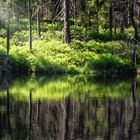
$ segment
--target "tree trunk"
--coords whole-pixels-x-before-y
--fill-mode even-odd
[[[117,20],[116,22],[116,16],[114,19],[114,32],[116,35],[117,31],[117,22],[116,24]]]
[[[73,0],[74,10],[74,24],[76,27],[76,0]]]
[[[65,43],[69,44],[71,41],[70,28],[70,21],[69,20],[70,16],[69,12],[70,8],[70,0],[64,0],[64,39]]]
[[[41,34],[39,33],[41,33],[40,22],[40,8],[37,13],[37,28],[38,36],[39,38]]]
[[[99,34],[99,14],[98,7],[96,13],[97,26],[97,34]]]
[[[124,20],[121,19],[120,22],[120,33],[124,33]]]
[[[81,11],[84,12],[86,10],[87,0],[81,0]]]
[[[135,31],[134,36],[137,41],[138,37],[138,28],[134,18],[134,0],[133,0],[130,6],[130,18],[132,23],[133,29],[134,27],[134,33]]]
[[[112,3],[110,3],[109,18],[109,25],[110,35],[110,39],[112,39],[112,34],[113,24],[113,20],[112,11],[113,13]]]
[[[31,0],[29,0],[29,45],[30,51],[32,48],[32,11],[31,4]]]
[[[8,58],[9,54],[10,48],[10,11],[8,11],[8,17],[7,30],[7,45],[6,46],[7,52],[6,53]],[[10,10],[10,9],[9,8],[9,10]]]

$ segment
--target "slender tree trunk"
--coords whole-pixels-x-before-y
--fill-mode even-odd
[[[74,10],[74,24],[76,27],[76,0],[73,0]]]
[[[70,21],[69,20],[70,16],[69,12],[70,8],[70,0],[64,0],[64,39],[65,43],[69,44],[71,41],[70,28]]]
[[[136,43],[133,47],[132,52],[132,60],[134,68],[138,67],[137,66],[137,46],[135,45],[137,45]]]
[[[24,2],[24,11],[28,11],[28,1],[26,0]]]
[[[97,26],[97,35],[99,32],[99,12],[97,8],[96,14]]]
[[[130,7],[130,3],[129,2],[127,7],[128,9],[127,18],[127,22],[129,28],[130,25],[130,9],[129,11]]]
[[[31,4],[31,0],[29,0],[29,45],[30,51],[32,48],[32,11]]]
[[[138,37],[138,28],[134,18],[134,0],[131,2],[130,9],[130,17],[132,24],[132,25],[134,29],[135,35],[134,36],[137,41]]]
[[[140,27],[140,2],[138,5],[138,15],[139,20],[138,23],[139,21],[138,25],[139,29]]]
[[[120,33],[124,33],[124,20],[121,19],[120,22]]]
[[[110,5],[109,16],[109,24],[110,22],[109,26],[110,34],[110,39],[112,39],[112,35],[113,23],[113,18],[112,11],[113,13],[112,3],[110,1]]]
[[[117,29],[116,31],[117,27],[116,18],[114,18],[114,32],[116,35],[117,31]]]
[[[40,8],[37,13],[37,27],[38,37],[40,37],[41,33],[40,35],[41,31],[40,24],[41,26],[40,21]]]
[[[83,13],[86,9],[87,1],[88,0],[81,0],[81,9]]]
[[[123,14],[124,14],[121,8],[120,13],[120,32],[121,34],[124,33],[124,25],[125,19]]]
[[[7,46],[6,44],[7,51],[6,53],[8,58],[9,55],[10,47],[10,11],[8,11],[8,17],[7,30]],[[10,9],[9,8],[9,10],[10,10]]]
[[[20,27],[20,15],[18,14],[16,18],[17,24],[17,28],[19,31]],[[20,9],[20,1],[18,1],[17,6],[18,12]]]

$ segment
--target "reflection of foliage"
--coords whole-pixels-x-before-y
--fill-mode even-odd
[[[9,87],[11,96],[16,100],[25,101],[27,101],[29,97],[29,93],[30,89],[32,91],[33,101],[40,99],[57,100],[61,100],[65,97],[69,96],[74,99],[83,99],[87,97],[92,98],[103,98],[107,97],[114,98],[124,98],[132,95],[130,93],[131,82],[129,81],[122,81],[114,83],[102,83],[90,81],[86,77],[82,76],[77,76],[73,77],[69,76],[64,76],[66,77],[54,78],[51,79],[47,78],[41,78],[43,77],[37,78],[31,78],[27,80],[23,80],[19,79],[20,80],[15,80],[11,86]],[[5,90],[4,89],[0,95],[1,97],[6,96],[5,94]]]
[[[94,136],[98,139],[106,139],[108,132],[111,136],[111,138],[116,136],[116,130],[120,130],[120,126],[122,129],[124,124],[131,124],[131,120],[133,112],[135,106],[132,105],[134,102],[131,96],[132,96],[130,88],[131,88],[131,80],[117,80],[113,82],[108,82],[104,81],[100,82],[91,78],[91,80],[83,75],[72,76],[66,75],[67,76],[49,77],[41,77],[21,78],[14,80],[10,83],[9,81],[10,101],[10,121],[11,125],[12,133],[11,135],[18,136],[23,136],[23,132],[28,131],[28,127],[30,122],[32,123],[32,135],[35,136],[35,139],[44,139],[44,134],[53,134],[51,135],[47,135],[48,140],[53,135],[57,137],[65,133],[59,133],[66,130],[64,126],[68,125],[69,128],[68,132],[72,134],[74,139],[78,136]],[[1,104],[0,109],[0,113],[7,113],[6,103],[2,101],[9,99],[6,93],[6,89],[2,89],[4,90],[0,90],[0,98]],[[6,131],[4,132],[6,124],[6,119],[3,119],[2,124],[3,124],[1,132],[1,135],[4,135]],[[136,104],[137,108],[137,118],[139,115],[139,104]],[[111,134],[108,129],[109,124],[111,128]],[[126,129],[128,133],[129,125],[126,125]],[[32,116],[29,121],[29,114],[31,113]],[[32,108],[32,114],[30,111],[29,106]],[[29,92],[32,92],[32,98],[29,93]],[[137,79],[138,85],[139,87],[139,79]],[[33,100],[33,103],[29,102]],[[126,132],[124,135],[127,136]],[[15,139],[14,137],[11,138]]]

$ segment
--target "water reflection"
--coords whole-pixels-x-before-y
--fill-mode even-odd
[[[139,79],[136,80],[116,81],[114,83],[110,82],[103,82],[91,81],[84,77],[74,77],[66,76],[66,77],[46,79],[46,78],[19,79],[11,82],[5,79],[2,87],[0,91],[0,139],[5,140],[68,140],[72,139],[77,140],[81,139],[86,140],[114,140],[135,140],[140,138],[140,108],[139,89],[140,85]]]

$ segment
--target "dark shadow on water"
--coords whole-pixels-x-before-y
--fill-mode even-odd
[[[82,75],[73,76],[65,75],[66,76],[36,77],[13,77],[15,78],[4,77],[1,82],[0,95],[0,139],[25,140],[25,139],[32,140],[73,140],[71,139],[77,140],[81,139],[85,140],[92,139],[111,140],[115,138],[117,140],[132,140],[139,139],[140,135],[140,98],[139,94],[140,88],[139,79],[132,78],[120,79],[95,79],[92,77],[86,77]]]

